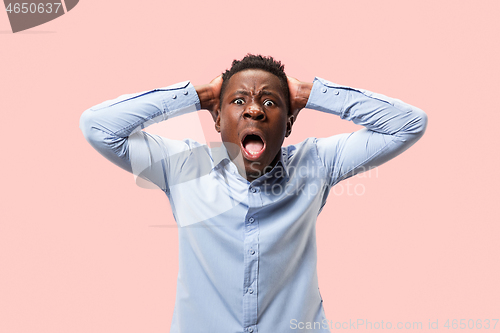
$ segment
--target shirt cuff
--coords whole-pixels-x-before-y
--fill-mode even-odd
[[[307,103],[305,107],[307,108],[329,113],[341,116],[343,113],[344,103],[347,95],[346,88],[349,89],[349,87],[339,85],[318,77],[316,77],[313,82],[313,86]]]
[[[197,111],[201,109],[201,104],[196,91],[193,85],[188,81],[184,81],[167,87],[158,89],[158,90],[162,91],[166,91],[163,97],[164,111],[167,116],[179,110],[194,109],[193,111]]]

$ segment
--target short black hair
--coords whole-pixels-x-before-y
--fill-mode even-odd
[[[220,95],[220,102],[222,98],[230,78],[235,74],[246,69],[260,69],[268,72],[278,77],[283,91],[286,102],[287,111],[290,112],[290,94],[288,84],[287,76],[284,71],[284,66],[281,62],[274,59],[270,56],[254,55],[249,53],[241,60],[233,60],[232,64],[230,69],[225,71],[222,75],[223,82],[222,83]]]

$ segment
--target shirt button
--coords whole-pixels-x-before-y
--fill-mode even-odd
[[[338,89],[337,91],[336,89],[334,92],[335,95],[338,95],[339,93]]]
[[[326,93],[327,92],[327,88],[325,87],[323,87],[322,90],[323,93]]]
[[[186,89],[183,93],[184,95],[188,95],[188,91]]]
[[[251,223],[252,223],[256,220],[252,217],[251,217],[247,220]]]
[[[258,190],[252,187],[250,190],[252,193],[256,193],[257,191]]]
[[[251,255],[254,255],[255,254],[255,250],[251,249],[250,252]]]
[[[173,94],[172,97],[172,99],[176,99],[177,98],[176,94]]]
[[[252,333],[253,332],[253,328],[251,327],[249,327],[248,330],[248,332]]]
[[[253,289],[249,288],[248,291],[249,294],[253,294]]]

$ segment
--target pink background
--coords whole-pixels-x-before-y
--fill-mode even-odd
[[[450,331],[443,327],[447,319],[500,319],[500,280],[498,138],[500,80],[499,1],[332,1],[143,1],[137,2],[84,0],[65,16],[27,31],[12,35],[5,10],[0,13],[0,107],[2,120],[1,145],[0,278],[0,332],[94,332],[169,332],[174,303],[177,271],[177,231],[166,196],[161,191],[138,188],[132,176],[101,157],[84,139],[78,127],[81,113],[89,107],[122,94],[142,91],[190,79],[195,85],[206,83],[248,52],[272,55],[285,63],[288,75],[310,81],[316,76],[396,97],[425,110],[430,118],[426,134],[414,147],[371,173],[351,179],[334,192],[318,221],[319,280],[327,318],[335,322],[367,320],[373,323],[422,322],[424,330],[430,321],[439,321],[439,331]],[[296,143],[310,136],[323,137],[359,128],[328,114],[307,110],[300,114],[289,143]],[[150,128],[171,138],[217,139],[207,111]]]

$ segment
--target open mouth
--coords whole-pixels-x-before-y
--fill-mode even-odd
[[[265,149],[265,143],[262,138],[258,135],[254,134],[247,134],[242,141],[242,146],[245,154],[247,158],[252,159],[256,159],[260,157],[264,151]]]

